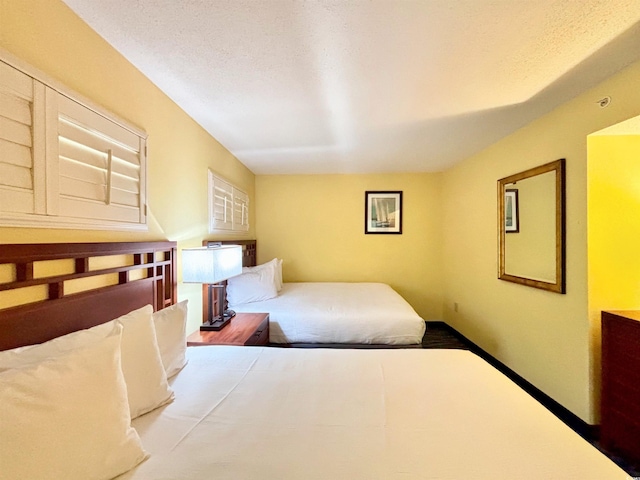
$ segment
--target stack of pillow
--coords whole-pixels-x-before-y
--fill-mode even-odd
[[[282,288],[282,260],[275,258],[273,260],[254,267],[244,267],[240,275],[230,278],[227,282],[227,298],[228,302],[231,307],[247,303],[262,301],[276,297]]]
[[[155,313],[150,304],[110,322],[63,336],[44,343],[0,352],[0,479],[110,479],[129,470],[147,458],[138,434],[131,425],[131,420],[172,401],[174,394],[167,380],[180,371],[187,362],[185,333],[187,313],[187,300]]]

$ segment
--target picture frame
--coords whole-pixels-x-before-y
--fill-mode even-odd
[[[365,191],[365,234],[402,234],[402,191]]]
[[[518,189],[506,189],[505,192],[504,214],[505,224],[505,233],[519,233],[519,218],[518,195]]]

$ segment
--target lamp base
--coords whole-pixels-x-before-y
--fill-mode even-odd
[[[226,318],[219,319],[215,319],[210,322],[204,323],[200,325],[200,331],[217,331],[221,330],[231,322],[231,318]]]

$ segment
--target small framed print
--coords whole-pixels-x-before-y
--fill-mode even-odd
[[[515,233],[519,232],[519,222],[518,199],[518,189],[506,189],[504,203],[505,233]]]
[[[365,234],[402,234],[402,191],[365,191]]]

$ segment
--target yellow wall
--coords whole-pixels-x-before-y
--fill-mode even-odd
[[[590,91],[565,104],[506,138],[444,173],[443,190],[444,317],[446,321],[525,378],[587,422],[594,423],[596,418],[595,393],[597,372],[592,367],[592,333],[595,327],[588,311],[587,266],[587,135],[640,113],[640,63],[636,63]],[[561,295],[503,281],[497,280],[497,214],[496,183],[498,179],[560,158],[567,159],[567,294]],[[596,102],[607,94],[613,98],[610,106],[602,110]],[[459,312],[453,310],[454,302],[459,304]]]
[[[406,299],[422,317],[428,320],[440,320],[442,316],[441,200],[440,174],[417,174],[347,175],[290,175],[256,176],[256,185],[258,253],[260,263],[275,257],[283,259],[283,274],[285,281],[371,281],[388,283]],[[364,203],[366,190],[403,190],[403,233],[399,235],[364,234]]]
[[[149,231],[141,233],[13,228],[0,228],[0,243],[22,243],[80,241],[170,240],[179,241],[179,247],[200,245],[203,238],[215,238],[207,234],[207,167],[225,177],[249,194],[250,206],[254,205],[254,175],[152,83],[81,20],[59,0],[0,0],[0,47],[99,105],[145,131],[148,135],[148,173]],[[190,299],[190,329],[194,329],[200,322],[201,299],[199,285],[180,286],[180,297]],[[253,227],[246,238],[253,238],[255,234]],[[250,219],[256,213],[250,209]]]
[[[590,136],[588,140],[588,271],[589,313],[593,327],[592,338],[594,349],[594,371],[600,371],[600,311],[608,310],[640,309],[640,253],[639,249],[640,227],[640,128],[637,135],[622,135]],[[599,392],[600,380],[596,376],[595,393]]]
[[[639,249],[640,229],[640,135],[633,136],[590,136],[589,141],[589,160],[588,164],[589,180],[588,200],[589,204],[588,226],[589,258],[589,296],[590,308],[599,310],[606,309],[625,309],[640,308],[640,253]]]

